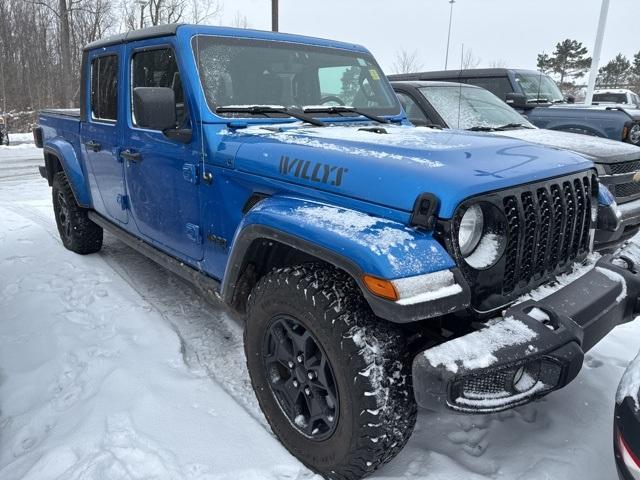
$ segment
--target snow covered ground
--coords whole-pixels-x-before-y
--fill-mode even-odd
[[[219,305],[206,303],[192,288],[108,235],[102,253],[80,257],[61,247],[51,210],[50,189],[36,171],[42,154],[30,145],[0,148],[0,478],[4,480],[103,479],[280,480],[318,479],[279,445],[266,426],[250,387],[242,353],[242,326]],[[574,383],[535,404],[504,413],[485,416],[420,413],[415,434],[400,455],[371,478],[381,479],[474,480],[592,479],[603,480],[616,478],[611,442],[612,415],[617,385],[624,369],[640,346],[640,326],[635,323],[619,327],[588,354],[585,367]]]

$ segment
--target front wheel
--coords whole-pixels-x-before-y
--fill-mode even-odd
[[[352,279],[342,272],[325,266],[313,264],[275,269],[260,280],[251,295],[245,332],[245,351],[251,380],[261,407],[273,431],[288,450],[310,468],[328,478],[351,480],[363,477],[394,457],[403,447],[412,433],[416,417],[416,407],[410,382],[409,359],[401,332],[373,315]]]

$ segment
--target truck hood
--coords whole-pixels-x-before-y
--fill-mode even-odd
[[[440,200],[440,218],[450,218],[461,201],[471,196],[592,168],[592,162],[574,153],[527,143],[517,139],[448,130],[444,131],[410,126],[371,126],[366,124],[345,126],[309,127],[297,123],[277,126],[258,126],[223,132],[222,150],[235,151],[234,167],[240,171],[301,185],[399,210],[411,211],[419,194],[427,192],[435,194]]]
[[[640,147],[619,141],[574,133],[542,129],[519,129],[500,132],[500,136],[515,138],[546,146],[570,150],[590,159],[596,163],[615,163],[636,160],[640,159]]]

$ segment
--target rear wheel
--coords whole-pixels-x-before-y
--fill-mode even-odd
[[[310,468],[328,478],[343,479],[358,479],[370,473],[392,458],[402,449],[412,432],[416,417],[416,407],[410,382],[409,361],[402,333],[392,325],[380,320],[373,315],[352,279],[342,272],[322,265],[313,264],[275,269],[259,281],[250,296],[245,337],[245,350],[251,380],[261,407],[274,432],[287,449]]]
[[[103,240],[103,229],[88,218],[87,210],[79,206],[76,201],[65,173],[61,171],[54,176],[52,192],[52,200],[57,227],[64,246],[68,249],[79,254],[88,254],[97,252],[101,249]]]

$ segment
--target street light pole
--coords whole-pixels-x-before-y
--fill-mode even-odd
[[[452,23],[453,5],[455,2],[455,0],[449,0],[450,8],[450,14],[448,31],[447,44],[446,51],[445,64],[445,68],[443,69],[447,70],[448,64],[449,48],[450,44],[450,40]]]
[[[279,9],[278,0],[272,0],[272,31],[274,32],[278,32],[279,28]]]
[[[588,106],[592,104],[593,97],[600,59],[604,34],[609,8],[609,0],[603,0],[602,3],[593,54],[585,102]]]

